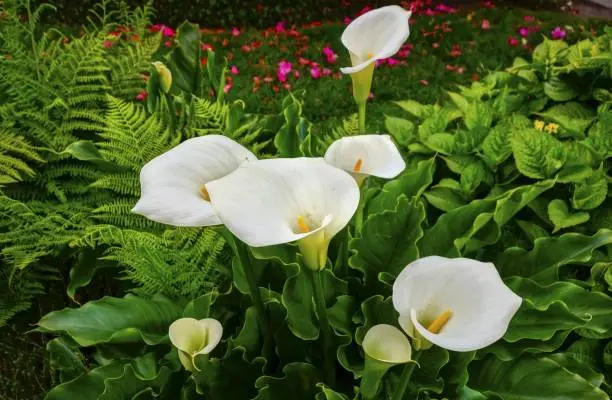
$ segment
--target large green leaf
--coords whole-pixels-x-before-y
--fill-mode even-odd
[[[500,398],[506,400],[558,400],[562,399],[599,400],[605,400],[609,398],[603,391],[593,385],[581,376],[570,371],[554,360],[544,357],[538,358],[531,356],[524,356],[515,360],[504,362],[493,356],[489,356],[482,360],[472,363],[469,368],[470,374],[469,387],[494,398]]]
[[[281,399],[304,400],[313,400],[319,391],[317,385],[320,381],[318,370],[313,365],[305,363],[292,363],[285,366],[283,369],[284,376],[280,378],[268,376],[263,376],[258,379],[256,383],[259,393],[255,400],[276,400]]]
[[[398,143],[403,146],[407,146],[414,138],[415,125],[411,121],[401,118],[385,115],[385,126],[387,133],[388,131]]]
[[[581,182],[575,184],[572,202],[573,207],[577,209],[591,210],[600,206],[605,201],[608,191],[608,185],[606,175],[602,168],[594,173],[589,177]]]
[[[360,270],[368,281],[376,278],[380,272],[385,272],[396,275],[409,263],[419,257],[416,244],[423,234],[421,225],[426,216],[422,201],[414,199],[410,200],[407,196],[402,194],[398,199],[394,211],[386,210],[370,216],[364,225],[361,236],[351,240],[350,247],[354,253],[349,260],[349,264],[352,268]]]
[[[147,344],[157,344],[167,341],[168,326],[175,320],[181,317],[183,306],[162,296],[157,295],[151,299],[147,299],[128,294],[123,298],[105,297],[99,300],[89,302],[80,308],[60,310],[47,314],[40,320],[38,330],[44,332],[66,333],[81,346],[89,346],[104,343],[130,343],[143,341]]]
[[[561,199],[555,199],[550,202],[548,206],[548,214],[550,219],[554,225],[554,233],[562,229],[582,224],[588,221],[590,217],[588,213],[585,212],[571,213],[567,204]]]
[[[156,358],[151,352],[143,356],[127,361],[115,361],[109,364],[96,368],[73,380],[57,386],[47,393],[45,400],[70,400],[79,399],[106,400],[131,399],[143,391],[150,390],[157,393],[165,385],[172,371],[167,366],[159,367]]]
[[[551,62],[561,58],[563,54],[567,54],[567,52],[562,52],[569,47],[566,42],[558,40],[551,40],[547,38],[544,38],[544,41],[535,48],[532,55],[533,61],[538,63]]]
[[[547,133],[533,129],[526,129],[524,130],[515,132],[511,140],[512,149],[517,168],[524,175],[531,178],[540,179],[546,178],[551,176],[559,169],[563,166],[566,157],[563,148],[557,140]]]
[[[577,102],[567,102],[569,103],[558,104],[548,109],[544,112],[535,114],[544,117],[557,123],[567,130],[572,132],[576,138],[584,138],[585,131],[591,124],[595,118],[595,114],[592,109],[588,108]]]
[[[612,230],[603,229],[591,236],[575,233],[569,233],[556,237],[548,237],[536,239],[533,250],[527,250],[517,247],[509,248],[503,253],[498,262],[498,268],[502,277],[520,276],[530,278],[541,284],[550,284],[558,281],[558,270],[561,266],[573,263],[587,263],[592,259],[593,251],[602,246],[612,244]]]

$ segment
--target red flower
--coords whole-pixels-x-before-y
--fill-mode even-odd
[[[148,92],[143,90],[136,96],[136,100],[140,101],[144,101],[146,100],[148,96]]]
[[[518,46],[519,42],[514,36],[509,36],[507,40],[508,45],[514,47]]]
[[[454,57],[458,57],[462,55],[462,52],[460,47],[458,44],[454,44],[451,51],[449,54],[450,56]]]
[[[109,40],[106,40],[103,42],[103,46],[108,49],[109,48],[111,48],[114,44],[114,42]]]

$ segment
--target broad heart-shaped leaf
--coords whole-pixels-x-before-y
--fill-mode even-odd
[[[507,249],[496,263],[502,277],[520,276],[532,279],[541,285],[550,284],[558,281],[558,270],[561,266],[573,263],[586,263],[591,260],[594,250],[602,246],[612,244],[612,230],[602,229],[592,236],[575,233],[569,233],[556,237],[549,237],[536,239],[533,249],[529,251],[522,248],[515,247]]]
[[[449,353],[447,350],[437,346],[435,346],[430,349],[423,352],[418,361],[419,367],[416,367],[411,378],[408,391],[415,396],[410,398],[418,398],[418,394],[423,391],[428,391],[440,394],[444,386],[443,378],[440,374],[440,369],[449,362]],[[394,380],[390,379],[391,383]]]
[[[565,228],[577,225],[579,225],[588,221],[590,217],[588,213],[582,212],[571,214],[568,205],[561,199],[555,199],[550,202],[548,206],[548,216],[554,225],[554,229],[553,233]]]
[[[563,79],[558,75],[552,75],[549,79],[545,81],[543,86],[545,94],[551,99],[560,102],[568,101],[574,98],[579,94],[578,91],[573,88]]]
[[[525,129],[514,133],[511,142],[513,154],[518,170],[525,176],[536,179],[543,179],[551,176],[562,167],[565,161],[565,154],[561,145],[556,139],[549,134],[535,129]]]
[[[565,129],[571,132],[573,137],[581,139],[585,137],[585,130],[591,125],[595,118],[595,114],[592,109],[588,108],[577,102],[567,102],[569,103],[558,104],[548,109],[544,112],[538,113],[535,114],[544,117],[557,123]]]
[[[566,330],[557,332],[549,340],[531,339],[522,339],[515,342],[508,342],[504,340],[500,340],[493,344],[485,348],[478,351],[477,359],[483,358],[487,354],[494,354],[498,359],[506,361],[518,358],[525,353],[537,354],[544,353],[549,353],[558,350],[565,342],[571,331]]]
[[[488,244],[496,243],[501,233],[500,228],[505,224],[524,207],[554,185],[554,181],[540,181],[533,185],[522,186],[506,192],[498,196],[474,201],[462,207],[457,208],[441,216],[432,227],[426,230],[422,240],[418,244],[420,257],[431,255],[451,257],[459,257],[464,248],[468,251],[475,251]]]
[[[197,369],[194,373],[193,377],[197,384],[199,391],[205,394],[207,399],[217,400],[234,399],[253,399],[257,394],[257,390],[255,387],[256,380],[262,375],[266,360],[262,357],[257,357],[252,361],[248,361],[245,348],[237,347],[227,351],[222,359],[212,358],[207,360],[205,356],[197,356],[195,362]]]
[[[536,47],[532,55],[533,61],[537,63],[543,63],[547,61],[552,62],[561,57],[568,52],[560,53],[564,50],[567,49],[568,45],[566,42],[558,40],[552,40],[545,38],[543,42]]]
[[[387,324],[396,326],[399,315],[393,305],[391,297],[384,298],[382,295],[375,295],[362,302],[361,307],[364,320],[364,325],[357,328],[355,334],[355,339],[357,344],[361,345],[367,331],[374,326],[378,324]]]
[[[172,372],[167,366],[158,367],[158,361],[153,353],[148,353],[143,356],[130,360],[119,360],[92,370],[71,381],[58,385],[46,394],[45,400],[63,400],[86,399],[110,400],[121,399],[131,399],[136,395],[148,389],[158,393],[167,382]]]
[[[366,204],[368,214],[375,214],[385,210],[395,210],[397,205],[398,199],[402,194],[409,198],[414,197],[420,197],[433,180],[433,175],[435,172],[435,157],[433,157],[419,162],[415,168],[406,168],[399,177],[385,184],[382,189]]]
[[[447,398],[451,399],[456,397],[460,388],[464,387],[469,377],[467,367],[475,359],[476,352],[472,351],[470,352],[449,352],[449,357],[448,362],[444,365],[440,371],[440,375],[444,378],[444,389],[443,393]]]
[[[199,25],[185,22],[178,27],[176,45],[166,57],[166,63],[172,74],[173,85],[185,92],[198,96],[201,95],[202,83],[202,72],[200,60],[202,51],[200,46],[201,40]],[[210,69],[214,68],[214,59],[209,59]],[[211,82],[215,87],[217,92],[220,93],[217,82]]]
[[[411,121],[401,118],[385,115],[385,126],[386,130],[395,140],[399,145],[403,146],[407,146],[411,142],[412,142],[415,136],[415,125]]]
[[[319,370],[312,365],[307,363],[288,363],[283,369],[284,376],[280,378],[268,376],[263,376],[256,380],[256,387],[260,390],[255,400],[276,400],[280,399],[303,400],[313,400],[319,391],[317,385],[320,381]]]
[[[612,337],[612,319],[609,314],[612,309],[612,297],[600,292],[590,291],[570,282],[558,282],[548,285],[540,285],[530,279],[518,277],[513,277],[506,280],[507,285],[518,295],[524,299],[522,307],[512,320],[504,337],[505,341],[514,342],[523,339],[531,339],[550,340],[557,331],[584,328],[597,334]]]
[[[509,120],[503,120],[492,128],[482,143],[481,146],[485,162],[491,167],[496,167],[505,161],[512,154],[511,139],[513,134],[512,125]]]
[[[500,398],[506,400],[556,400],[560,399],[605,400],[609,398],[603,391],[592,385],[581,376],[570,371],[557,362],[547,357],[524,356],[515,360],[504,362],[493,356],[488,356],[482,360],[473,362],[469,366],[470,379],[468,383],[469,387],[483,393],[489,398]]]
[[[600,168],[584,181],[576,183],[574,187],[574,191],[572,199],[573,208],[587,210],[591,210],[600,206],[605,201],[608,191],[608,187],[606,174],[603,169]]]
[[[181,317],[183,309],[183,305],[159,295],[147,299],[128,294],[123,298],[105,297],[99,300],[89,302],[80,308],[72,309],[68,308],[47,314],[39,321],[37,330],[43,332],[66,333],[81,346],[89,346],[104,343],[125,343],[144,342],[150,345],[158,344],[167,341],[168,328],[172,322]]]
[[[285,122],[277,133],[274,139],[274,143],[279,153],[279,157],[295,157],[299,155],[300,145],[300,140],[298,128],[302,111],[302,103],[291,95],[291,100],[287,102],[288,104],[283,108],[282,112]]]
[[[418,258],[418,250],[416,244],[423,234],[421,225],[426,216],[423,202],[415,199],[410,200],[403,194],[398,198],[395,210],[386,210],[369,217],[364,225],[360,236],[350,241],[350,248],[354,253],[349,260],[349,265],[353,268],[361,271],[364,275],[366,283],[370,284],[375,282],[379,273],[384,272],[396,275],[409,263]]]

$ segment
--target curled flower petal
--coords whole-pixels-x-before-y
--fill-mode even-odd
[[[388,363],[395,364],[405,363],[411,360],[412,353],[412,349],[409,341],[402,331],[394,326],[386,324],[378,324],[369,329],[364,338],[362,344],[364,351],[368,356],[376,360]]]

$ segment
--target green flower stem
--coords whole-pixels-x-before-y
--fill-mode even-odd
[[[366,132],[366,124],[365,126],[366,118],[366,101],[361,102],[357,103],[358,107],[359,128],[359,130],[361,134],[365,134]]]
[[[303,271],[310,276],[313,288],[316,312],[318,317],[323,337],[324,368],[327,378],[327,384],[334,387],[336,374],[335,367],[335,358],[330,357],[330,351],[333,347],[333,337],[328,318],[323,285],[323,272],[319,271],[311,271],[306,269]]]
[[[399,381],[399,385],[395,392],[391,398],[391,400],[403,400],[405,392],[408,386],[415,367],[417,363],[420,356],[420,351],[414,351],[412,357],[413,362],[409,362],[404,366],[402,374]]]
[[[342,277],[346,276],[347,273],[348,257],[349,230],[348,225],[338,233],[337,238],[339,244],[336,259],[334,265],[333,271],[337,276]]]
[[[250,295],[253,303],[256,309],[260,327],[263,338],[263,356],[269,361],[271,360],[272,352],[272,336],[261,295],[247,250],[247,246],[239,240],[234,240],[234,249],[245,274],[246,279],[248,283]]]

